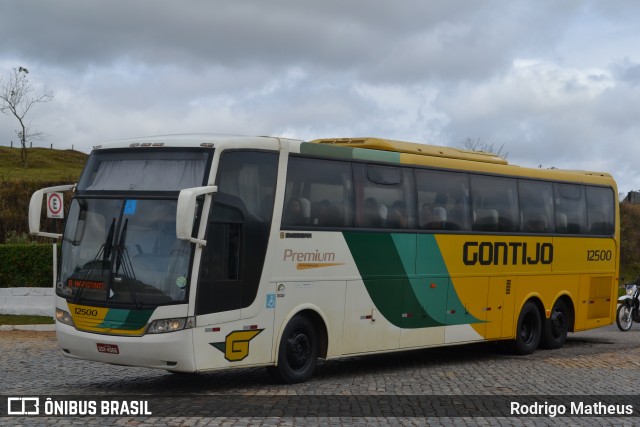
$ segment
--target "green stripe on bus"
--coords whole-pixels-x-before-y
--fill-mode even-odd
[[[138,310],[116,309],[111,308],[107,313],[104,320],[98,327],[102,328],[106,328],[130,330],[137,330],[145,326],[152,314],[154,310]]]
[[[375,306],[390,323],[401,328],[419,328],[481,322],[466,313],[463,305],[450,282],[446,266],[434,237],[430,235],[378,233],[374,232],[343,232],[344,236],[366,288]],[[430,273],[433,277],[428,277],[423,273]]]
[[[360,148],[353,148],[353,158],[359,160],[371,161],[393,163],[400,163],[400,158],[401,154],[396,152],[385,151],[364,149]]]
[[[354,159],[359,160],[393,163],[399,164],[401,154],[397,152],[384,151],[359,148],[343,147],[330,144],[306,143],[300,143],[300,153],[302,154],[350,160]]]
[[[348,147],[343,147],[324,144],[310,143],[300,143],[300,153],[303,154],[317,156],[328,157],[340,159],[353,160],[353,149]]]

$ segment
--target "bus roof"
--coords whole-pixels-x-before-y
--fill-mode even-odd
[[[274,137],[262,136],[246,136],[215,134],[176,134],[174,135],[163,135],[119,140],[107,142],[93,147],[94,150],[106,149],[123,148],[156,147],[172,147],[183,148],[204,147],[208,148],[219,147],[236,146],[240,148],[249,147],[272,149],[278,149],[281,141],[289,141],[302,142],[300,141]]]
[[[613,180],[609,173],[596,171],[553,169],[544,169],[525,167],[510,164],[504,159],[491,153],[392,140],[364,137],[366,138],[342,138],[318,139],[301,144],[301,151],[309,154],[331,156],[339,158],[351,158],[363,160],[376,160],[390,163],[411,164],[441,167],[456,170],[473,170],[479,172],[547,179],[555,179],[569,181],[580,181],[604,184],[610,184]]]
[[[451,169],[466,169],[471,168],[480,172],[497,173],[507,175],[526,176],[540,178],[551,178],[573,181],[581,176],[580,180],[595,182],[611,181],[611,175],[603,172],[556,169],[552,170],[522,167],[511,165],[504,159],[491,153],[416,143],[368,137],[356,138],[328,138],[312,140],[308,142],[285,138],[262,136],[246,136],[215,134],[175,134],[118,140],[94,146],[94,150],[121,148],[167,147],[182,148],[202,147],[228,149],[228,148],[278,150],[289,147],[295,152],[339,158],[350,158],[395,163],[440,166]]]
[[[391,140],[367,137],[365,138],[346,138],[318,139],[310,142],[321,144],[328,144],[345,147],[356,148],[363,148],[401,153],[431,156],[496,164],[509,164],[506,160],[494,154],[486,152],[463,150],[454,148],[423,144]]]

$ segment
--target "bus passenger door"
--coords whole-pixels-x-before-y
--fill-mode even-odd
[[[271,332],[273,325],[273,310],[268,310],[274,298],[258,292],[265,262],[273,212],[278,160],[278,152],[239,150],[229,150],[221,153],[216,180],[218,191],[214,196],[209,214],[206,235],[207,243],[202,252],[195,308],[198,327],[194,333],[203,335],[195,338],[197,364],[204,369],[225,366],[271,362]]]

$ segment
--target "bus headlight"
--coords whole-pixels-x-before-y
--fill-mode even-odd
[[[73,320],[70,314],[62,309],[56,308],[55,316],[57,321],[59,321],[59,322],[70,326],[75,327]]]
[[[189,329],[195,327],[195,317],[188,317],[186,318],[160,319],[152,322],[149,326],[147,333],[154,334],[161,333],[165,333],[177,331],[185,329]]]

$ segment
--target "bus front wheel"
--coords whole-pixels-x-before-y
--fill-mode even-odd
[[[316,330],[313,324],[308,318],[301,316],[294,316],[287,325],[281,338],[278,353],[278,362],[276,366],[269,367],[268,371],[271,376],[278,381],[283,383],[290,384],[304,382],[312,376],[316,368],[317,364],[319,348]]]
[[[511,346],[514,354],[525,355],[533,353],[537,349],[541,336],[542,323],[540,313],[535,303],[528,301],[523,307],[520,313],[517,324],[516,337]]]

